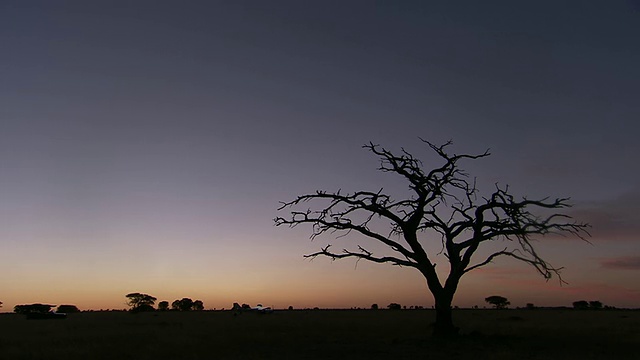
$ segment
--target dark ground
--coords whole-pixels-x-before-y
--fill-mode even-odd
[[[428,337],[435,314],[430,310],[355,310],[277,311],[271,314],[246,313],[234,317],[230,311],[197,312],[187,313],[172,312],[131,314],[123,312],[93,312],[74,314],[63,320],[27,320],[22,316],[14,314],[0,314],[0,359],[242,359],[493,359],[640,359],[640,311],[581,311],[568,310],[456,310],[453,318],[464,334],[455,340],[443,342]]]

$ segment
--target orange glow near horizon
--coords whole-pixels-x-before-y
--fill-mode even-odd
[[[124,294],[132,292],[142,292],[170,302],[185,297],[203,300],[206,309],[230,308],[234,302],[254,305],[260,303],[279,309],[290,307],[299,308],[367,308],[376,303],[383,307],[392,302],[408,306],[419,305],[429,308],[433,305],[433,300],[421,275],[415,270],[375,264],[360,263],[356,270],[350,261],[334,262],[317,260],[312,262],[294,262],[296,267],[286,264],[279,268],[268,268],[260,271],[231,274],[212,277],[204,275],[198,278],[172,279],[148,276],[146,282],[135,279],[121,281],[105,278],[92,280],[82,279],[53,280],[43,275],[36,280],[13,285],[13,296],[5,296],[3,311],[11,311],[14,305],[29,303],[73,304],[84,310],[115,309],[126,309]],[[576,300],[600,300],[606,305],[621,307],[633,307],[640,299],[638,292],[617,284],[601,285],[584,282],[578,278],[577,284],[561,286],[555,281],[546,282],[531,269],[519,264],[511,267],[498,266],[482,268],[463,277],[453,305],[463,307],[486,306],[483,299],[488,296],[498,294],[508,297],[513,307],[522,306],[530,302],[538,306],[569,306]],[[287,269],[295,270],[289,274]]]

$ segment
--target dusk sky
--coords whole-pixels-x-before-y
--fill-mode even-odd
[[[597,300],[616,307],[640,307],[640,22],[640,2],[634,1],[5,1],[0,1],[0,298],[5,312],[25,303],[75,304],[82,309],[124,309],[127,292],[142,292],[170,302],[183,297],[203,300],[206,308],[230,308],[233,302],[296,307],[369,307],[372,303],[432,306],[433,300],[423,277],[413,269],[351,261],[305,260],[302,256],[330,243],[339,248],[357,244],[353,238],[327,235],[311,241],[309,227],[274,227],[279,203],[319,189],[331,191],[380,190],[406,197],[407,185],[398,177],[376,171],[378,159],[360,146],[370,141],[397,152],[403,147],[424,161],[425,167],[439,165],[418,137],[437,143],[453,140],[452,152],[480,153],[489,148],[492,156],[462,165],[477,179],[482,194],[492,191],[495,183],[507,185],[515,195],[534,197],[571,197],[570,215],[593,226],[591,244],[572,238],[540,238],[538,251],[555,266],[564,266],[562,287],[555,278],[547,282],[531,267],[507,258],[464,276],[453,304],[463,307],[484,304],[485,296],[504,295],[513,305],[568,306],[575,300]],[[446,268],[446,258],[438,256],[435,261]]]

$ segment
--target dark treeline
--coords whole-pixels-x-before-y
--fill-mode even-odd
[[[167,301],[161,301],[154,307],[157,297],[142,293],[131,293],[126,295],[129,311],[134,313],[138,312],[159,311],[204,311],[204,303],[200,300],[193,300],[187,297],[175,300],[171,304]],[[37,318],[41,315],[62,314],[70,314],[82,312],[77,306],[73,305],[65,304],[57,306],[56,311],[51,310],[57,305],[36,303],[17,305],[13,309],[15,313],[26,315],[30,318]],[[582,300],[572,302],[572,308],[576,310],[612,310],[617,308],[605,305],[600,301],[594,300],[592,301]],[[484,299],[488,304],[492,305],[494,309],[507,309],[510,303],[506,297],[494,295]],[[270,307],[264,307],[260,303],[255,308],[245,303],[241,305],[234,303],[230,310],[237,312],[257,310],[260,312],[270,312],[274,310]],[[403,306],[397,303],[391,303],[385,307],[390,310],[421,310],[426,308],[418,305],[412,306]],[[547,307],[538,307],[531,303],[527,303],[523,309],[544,309]],[[379,305],[374,303],[370,308],[372,310],[379,310]],[[473,306],[472,309],[481,309],[477,306]],[[293,306],[289,306],[288,309],[293,311]],[[316,307],[307,309],[315,309],[320,310]],[[571,308],[562,306],[558,308]],[[361,308],[350,308],[361,310]]]
[[[171,310],[178,311],[200,311],[204,310],[204,303],[200,300],[193,300],[187,297],[173,301],[169,309],[169,301],[159,301],[157,309],[159,311],[167,311]],[[156,297],[142,293],[130,293],[125,296],[127,299],[127,304],[132,312],[138,312],[155,311],[154,305],[157,299]]]

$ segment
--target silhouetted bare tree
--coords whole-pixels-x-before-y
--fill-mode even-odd
[[[381,159],[379,171],[400,175],[408,184],[411,195],[398,201],[381,190],[349,193],[320,191],[299,196],[292,201],[281,203],[279,210],[291,208],[290,216],[274,218],[276,226],[286,225],[293,227],[302,224],[312,224],[312,239],[328,232],[342,232],[341,236],[354,232],[385,245],[392,250],[391,255],[378,255],[359,244],[355,250],[346,248],[335,253],[328,245],[305,257],[312,258],[323,255],[335,259],[352,258],[415,268],[426,278],[427,285],[434,298],[437,314],[434,336],[449,336],[458,332],[452,321],[451,305],[461,277],[468,272],[488,264],[498,257],[507,256],[532,265],[546,280],[559,273],[560,268],[555,268],[540,257],[533,247],[532,236],[553,233],[570,233],[582,239],[589,235],[586,230],[587,224],[574,222],[569,216],[559,213],[544,216],[534,215],[530,209],[562,209],[570,206],[567,198],[533,200],[526,198],[518,199],[511,194],[508,187],[497,187],[487,196],[479,196],[475,181],[460,166],[460,161],[481,159],[490,155],[488,151],[478,154],[449,154],[447,149],[451,142],[438,146],[422,140],[443,161],[430,170],[425,170],[421,161],[403,149],[399,156],[371,142],[363,146]],[[428,243],[435,243],[441,246],[449,264],[448,276],[442,282],[435,268],[434,254],[428,254],[424,247]],[[498,241],[504,242],[504,248],[481,257],[476,251],[483,245]],[[381,219],[391,224],[388,232],[381,232],[375,219]],[[298,210],[299,206],[308,202],[320,205],[317,209]]]

